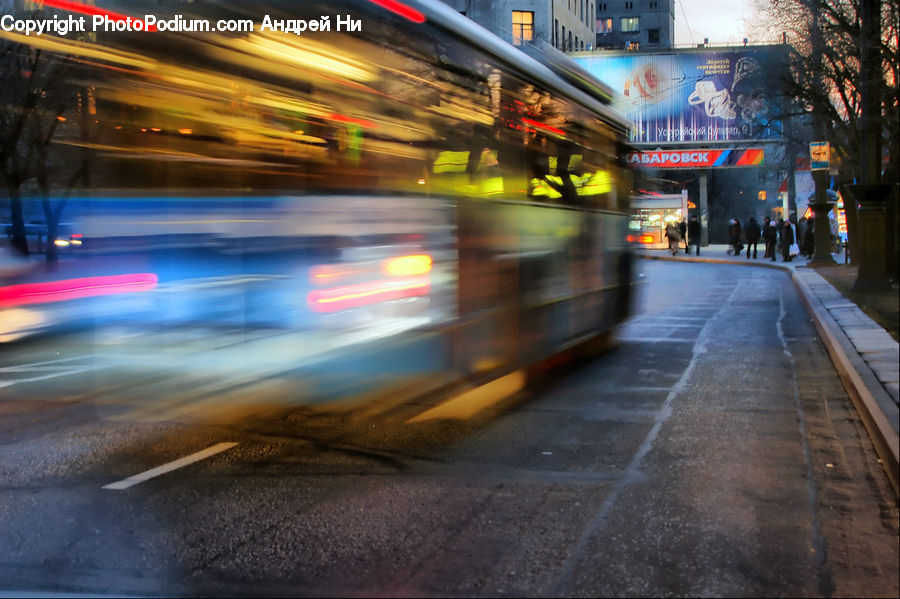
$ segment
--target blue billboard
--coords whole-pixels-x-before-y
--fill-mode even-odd
[[[781,46],[656,53],[598,53],[572,56],[573,60],[615,91],[613,107],[635,123],[631,141],[638,143],[665,143],[727,141],[753,141],[783,138],[779,115],[783,113],[781,77],[786,73]]]

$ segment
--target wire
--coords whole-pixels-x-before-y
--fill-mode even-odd
[[[679,5],[680,5],[684,20],[687,28],[690,35],[691,43],[694,44],[695,40],[691,29],[685,12],[683,0],[678,0]]]

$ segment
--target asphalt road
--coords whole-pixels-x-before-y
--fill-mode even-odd
[[[71,337],[18,344],[0,357],[0,590],[11,596],[21,592],[174,596],[898,596],[898,509],[878,461],[788,275],[778,270],[642,261],[637,314],[621,329],[617,348],[531,392],[520,394],[467,420],[409,420],[417,406],[382,411],[280,406],[292,383],[279,378],[224,384],[225,375],[176,373],[107,359],[116,349],[102,340]],[[274,398],[202,423],[196,413],[249,394]],[[198,460],[142,480],[130,478],[188,456]]]

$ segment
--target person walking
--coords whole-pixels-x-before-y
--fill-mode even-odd
[[[747,249],[746,256],[749,260],[751,256],[751,246],[752,248],[752,258],[757,259],[757,246],[760,238],[761,232],[759,225],[754,217],[750,217],[746,228],[745,233],[747,244]]]
[[[781,238],[781,249],[783,261],[788,262],[792,261],[793,257],[791,253],[791,246],[796,243],[796,238],[794,228],[789,219],[784,221]]]
[[[738,219],[734,218],[730,220],[729,229],[729,240],[733,250],[732,254],[736,257],[740,255],[742,248],[741,238],[742,232],[741,224]]]
[[[690,246],[696,246],[696,255],[699,256],[700,254],[701,228],[698,217],[695,215],[691,217],[690,221],[687,225],[688,239],[689,244],[687,253],[690,254]]]
[[[800,245],[801,253],[812,259],[815,254],[815,219],[814,215],[806,220],[806,227],[802,239],[802,244],[798,238],[798,245]],[[798,236],[799,234],[799,226],[798,228]]]
[[[800,250],[800,255],[807,254],[804,245],[807,238],[807,231],[812,227],[808,226],[811,224],[805,216],[798,221],[796,228],[797,245],[798,243]]]
[[[665,235],[668,241],[668,246],[673,256],[677,254],[681,238],[678,228],[674,223],[670,222],[666,224]]]
[[[776,257],[775,251],[778,233],[776,227],[772,222],[770,216],[765,216],[764,226],[762,230],[762,235],[765,245],[765,257],[775,261]]]
[[[685,254],[690,254],[689,249],[687,233],[687,225],[683,218],[679,223],[678,227],[681,239],[684,243]]]

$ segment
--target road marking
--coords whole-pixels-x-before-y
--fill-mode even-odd
[[[100,366],[91,366],[78,369],[66,369],[62,371],[35,377],[20,379],[14,379],[0,380],[0,387],[5,387],[17,384],[35,382],[71,375],[83,373],[100,368]],[[23,369],[17,372],[27,372]]]
[[[90,361],[91,356],[76,356],[78,357],[65,358],[0,367],[0,375],[23,373],[49,373],[41,376],[26,378],[8,378],[0,379],[0,388],[6,387],[21,383],[27,383],[41,381],[64,376],[86,372],[102,367],[94,364],[83,364],[71,366],[59,366],[58,364],[76,361]]]
[[[204,459],[227,450],[239,444],[232,442],[223,442],[187,456],[125,479],[103,486],[104,489],[120,490],[128,488],[132,486],[182,467]]]
[[[443,418],[465,420],[509,397],[520,390],[525,386],[526,378],[523,370],[519,370],[510,374],[455,396],[420,414],[407,420],[406,423]]]

